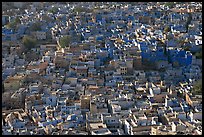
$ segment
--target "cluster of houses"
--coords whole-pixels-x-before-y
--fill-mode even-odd
[[[83,3],[59,3],[33,2],[20,17],[21,22],[15,30],[2,27],[2,84],[3,88],[2,99],[2,134],[7,135],[120,135],[179,135],[183,134],[188,135],[193,134],[198,135],[202,135],[202,95],[198,95],[192,94],[193,85],[197,80],[202,79],[202,60],[191,53],[201,51],[202,45],[202,4],[197,2],[191,2],[177,3],[174,8],[170,8],[166,7],[164,2],[139,2],[135,4],[118,2],[114,3],[106,2],[97,3],[93,2]],[[25,53],[19,54],[22,49],[22,37],[28,35],[40,41],[51,41],[51,44],[42,44],[38,47],[30,49],[34,52],[38,53],[39,58],[37,60],[27,61]],[[59,44],[60,38],[69,35],[71,39],[65,48]],[[29,28],[36,22],[40,23],[41,29],[36,31],[31,31]],[[2,23],[5,24],[14,18],[2,15]],[[190,24],[186,28],[186,23],[189,19],[192,16]],[[164,31],[166,25],[171,29],[168,32]],[[81,11],[73,11],[81,6]],[[189,47],[188,51],[184,50],[184,46]],[[58,12],[50,12],[56,8]],[[16,5],[21,7],[24,3]],[[93,11],[82,11],[86,9]]]

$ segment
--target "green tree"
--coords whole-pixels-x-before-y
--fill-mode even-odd
[[[54,7],[47,12],[49,12],[55,14],[57,14],[58,10],[59,11],[57,7]]]
[[[196,81],[193,85],[193,89],[192,90],[194,94],[202,94],[202,79],[200,79]]]
[[[20,19],[21,18],[17,17],[15,19],[7,24],[7,28],[12,29],[16,29],[17,25],[21,23]]]
[[[95,9],[90,9],[83,7],[77,7],[72,10],[75,12],[79,12],[77,13],[85,12],[90,13],[88,12],[93,12],[94,10]]]
[[[15,23],[18,24],[22,23],[21,22],[20,18],[18,17],[15,18]]]
[[[165,6],[171,8],[175,8],[173,7],[177,4],[173,2],[167,2],[165,5]]]
[[[192,20],[192,15],[193,14],[189,13],[188,14],[187,24],[190,24]]]
[[[14,22],[10,22],[5,26],[9,29],[15,29],[16,26]]]
[[[80,12],[78,13],[83,12],[86,10],[84,8],[80,7],[76,7],[74,10],[74,12]]]
[[[62,48],[64,48],[68,46],[69,46],[71,37],[69,35],[65,35],[67,36],[64,36],[59,39],[59,43]]]
[[[27,51],[35,47],[37,43],[36,39],[34,39],[28,36],[24,36],[22,40],[22,42],[24,46]]]
[[[164,33],[166,33],[170,31],[170,29],[171,31],[170,26],[166,26],[164,29]]]
[[[179,62],[178,61],[174,61],[173,64],[174,67],[179,67]]]
[[[188,13],[188,18],[186,24],[185,23],[186,30],[188,33],[189,25],[191,22],[192,18],[192,14],[190,13]]]
[[[190,47],[189,46],[185,46],[182,48],[186,51],[190,51]]]
[[[42,19],[48,22],[53,22],[54,20],[50,17],[48,15],[44,15],[43,14]]]
[[[41,23],[39,22],[35,22],[35,24],[34,22],[30,28],[31,31],[41,31]]]
[[[202,59],[202,50],[196,53],[195,54],[196,58],[198,59]]]

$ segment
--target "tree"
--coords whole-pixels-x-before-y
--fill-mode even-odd
[[[63,48],[67,47],[70,43],[70,37],[71,36],[68,35],[64,36],[59,39],[59,43],[62,48]]]
[[[191,22],[192,18],[192,14],[190,13],[188,13],[188,18],[186,24],[185,23],[186,30],[188,33],[189,25]]]
[[[193,85],[193,89],[192,90],[194,94],[202,94],[202,79],[200,79],[196,81]]]
[[[14,22],[10,22],[5,26],[9,29],[15,29],[16,27],[15,23]]]
[[[50,17],[48,15],[44,15],[43,14],[42,19],[48,22],[53,22],[54,20]]]
[[[182,46],[186,43],[185,39],[182,39],[177,42]]]
[[[167,2],[165,5],[165,6],[171,8],[175,8],[173,7],[177,4],[173,2]]]
[[[17,25],[21,23],[20,19],[18,18],[20,17],[16,17],[15,19],[7,24],[7,28],[12,29],[16,29]]]
[[[160,40],[158,40],[158,46],[163,47],[164,50],[164,54],[167,55],[167,44]]]
[[[75,12],[79,12],[77,13],[85,12],[89,13],[95,11],[93,9],[89,9],[84,7],[77,7],[72,10]]]
[[[167,55],[167,44],[164,43],[163,47],[164,49],[164,54]]]
[[[189,13],[188,14],[187,24],[190,24],[192,20],[192,15],[193,14]]]
[[[170,31],[171,30],[169,26],[166,26],[164,29],[164,33],[166,33]]]
[[[41,23],[39,22],[35,22],[35,24],[34,22],[30,28],[31,31],[41,31]]]
[[[174,67],[179,67],[179,62],[178,61],[174,61],[173,64]]]
[[[38,42],[34,39],[28,36],[24,36],[22,40],[22,42],[24,46],[27,51],[35,47],[37,43]]]
[[[190,51],[190,47],[189,46],[185,46],[182,48],[186,51]]]
[[[83,41],[85,40],[84,35],[80,34],[80,40]]]
[[[57,7],[54,7],[47,12],[49,12],[55,14],[57,14],[58,10],[59,11]]]
[[[196,58],[198,59],[202,59],[202,50],[196,53],[195,54]]]
[[[15,23],[18,24],[22,23],[21,22],[20,18],[18,17],[15,18]]]

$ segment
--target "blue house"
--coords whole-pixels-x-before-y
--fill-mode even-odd
[[[14,33],[12,29],[2,28],[2,41],[8,40],[12,40],[12,35],[13,37]]]
[[[99,12],[97,15],[96,13],[96,20],[97,22],[102,21],[102,16]]]
[[[142,28],[141,30],[143,35],[146,35],[147,33],[147,29],[146,28]]]
[[[113,81],[120,82],[124,81],[123,80],[122,76],[120,75],[116,75],[118,76],[114,75],[113,77]]]
[[[138,42],[138,46],[139,50],[141,50],[143,52],[147,50],[148,50],[148,46],[146,42],[142,41],[144,42]]]
[[[108,57],[108,51],[106,50],[101,50],[101,49],[97,51],[96,54],[97,59],[101,60],[100,61],[100,63],[102,66],[107,59]]]
[[[156,56],[156,60],[160,61],[159,60],[167,61],[169,59],[167,57],[164,53],[164,49],[162,48],[157,48],[156,53],[155,51],[156,55],[155,58]]]
[[[167,53],[169,57],[169,61],[170,63],[174,63],[177,62],[179,66],[187,66],[191,64],[192,62],[192,54],[189,52],[184,51],[186,50],[173,49],[172,50],[168,50]]]
[[[179,25],[173,24],[175,25],[171,26],[171,30],[172,32],[177,31],[182,32],[186,32],[186,29],[184,25]]]
[[[141,53],[142,61],[147,60],[149,60],[151,56],[151,53],[153,52],[149,51],[144,51],[142,52]]]
[[[104,36],[102,35],[98,35],[100,36],[96,36],[96,41],[103,41],[104,40]]]
[[[130,15],[128,16],[128,20],[134,21],[135,20],[134,16]]]
[[[155,19],[156,18],[160,18],[162,14],[161,13],[160,11],[155,11],[154,14]]]

